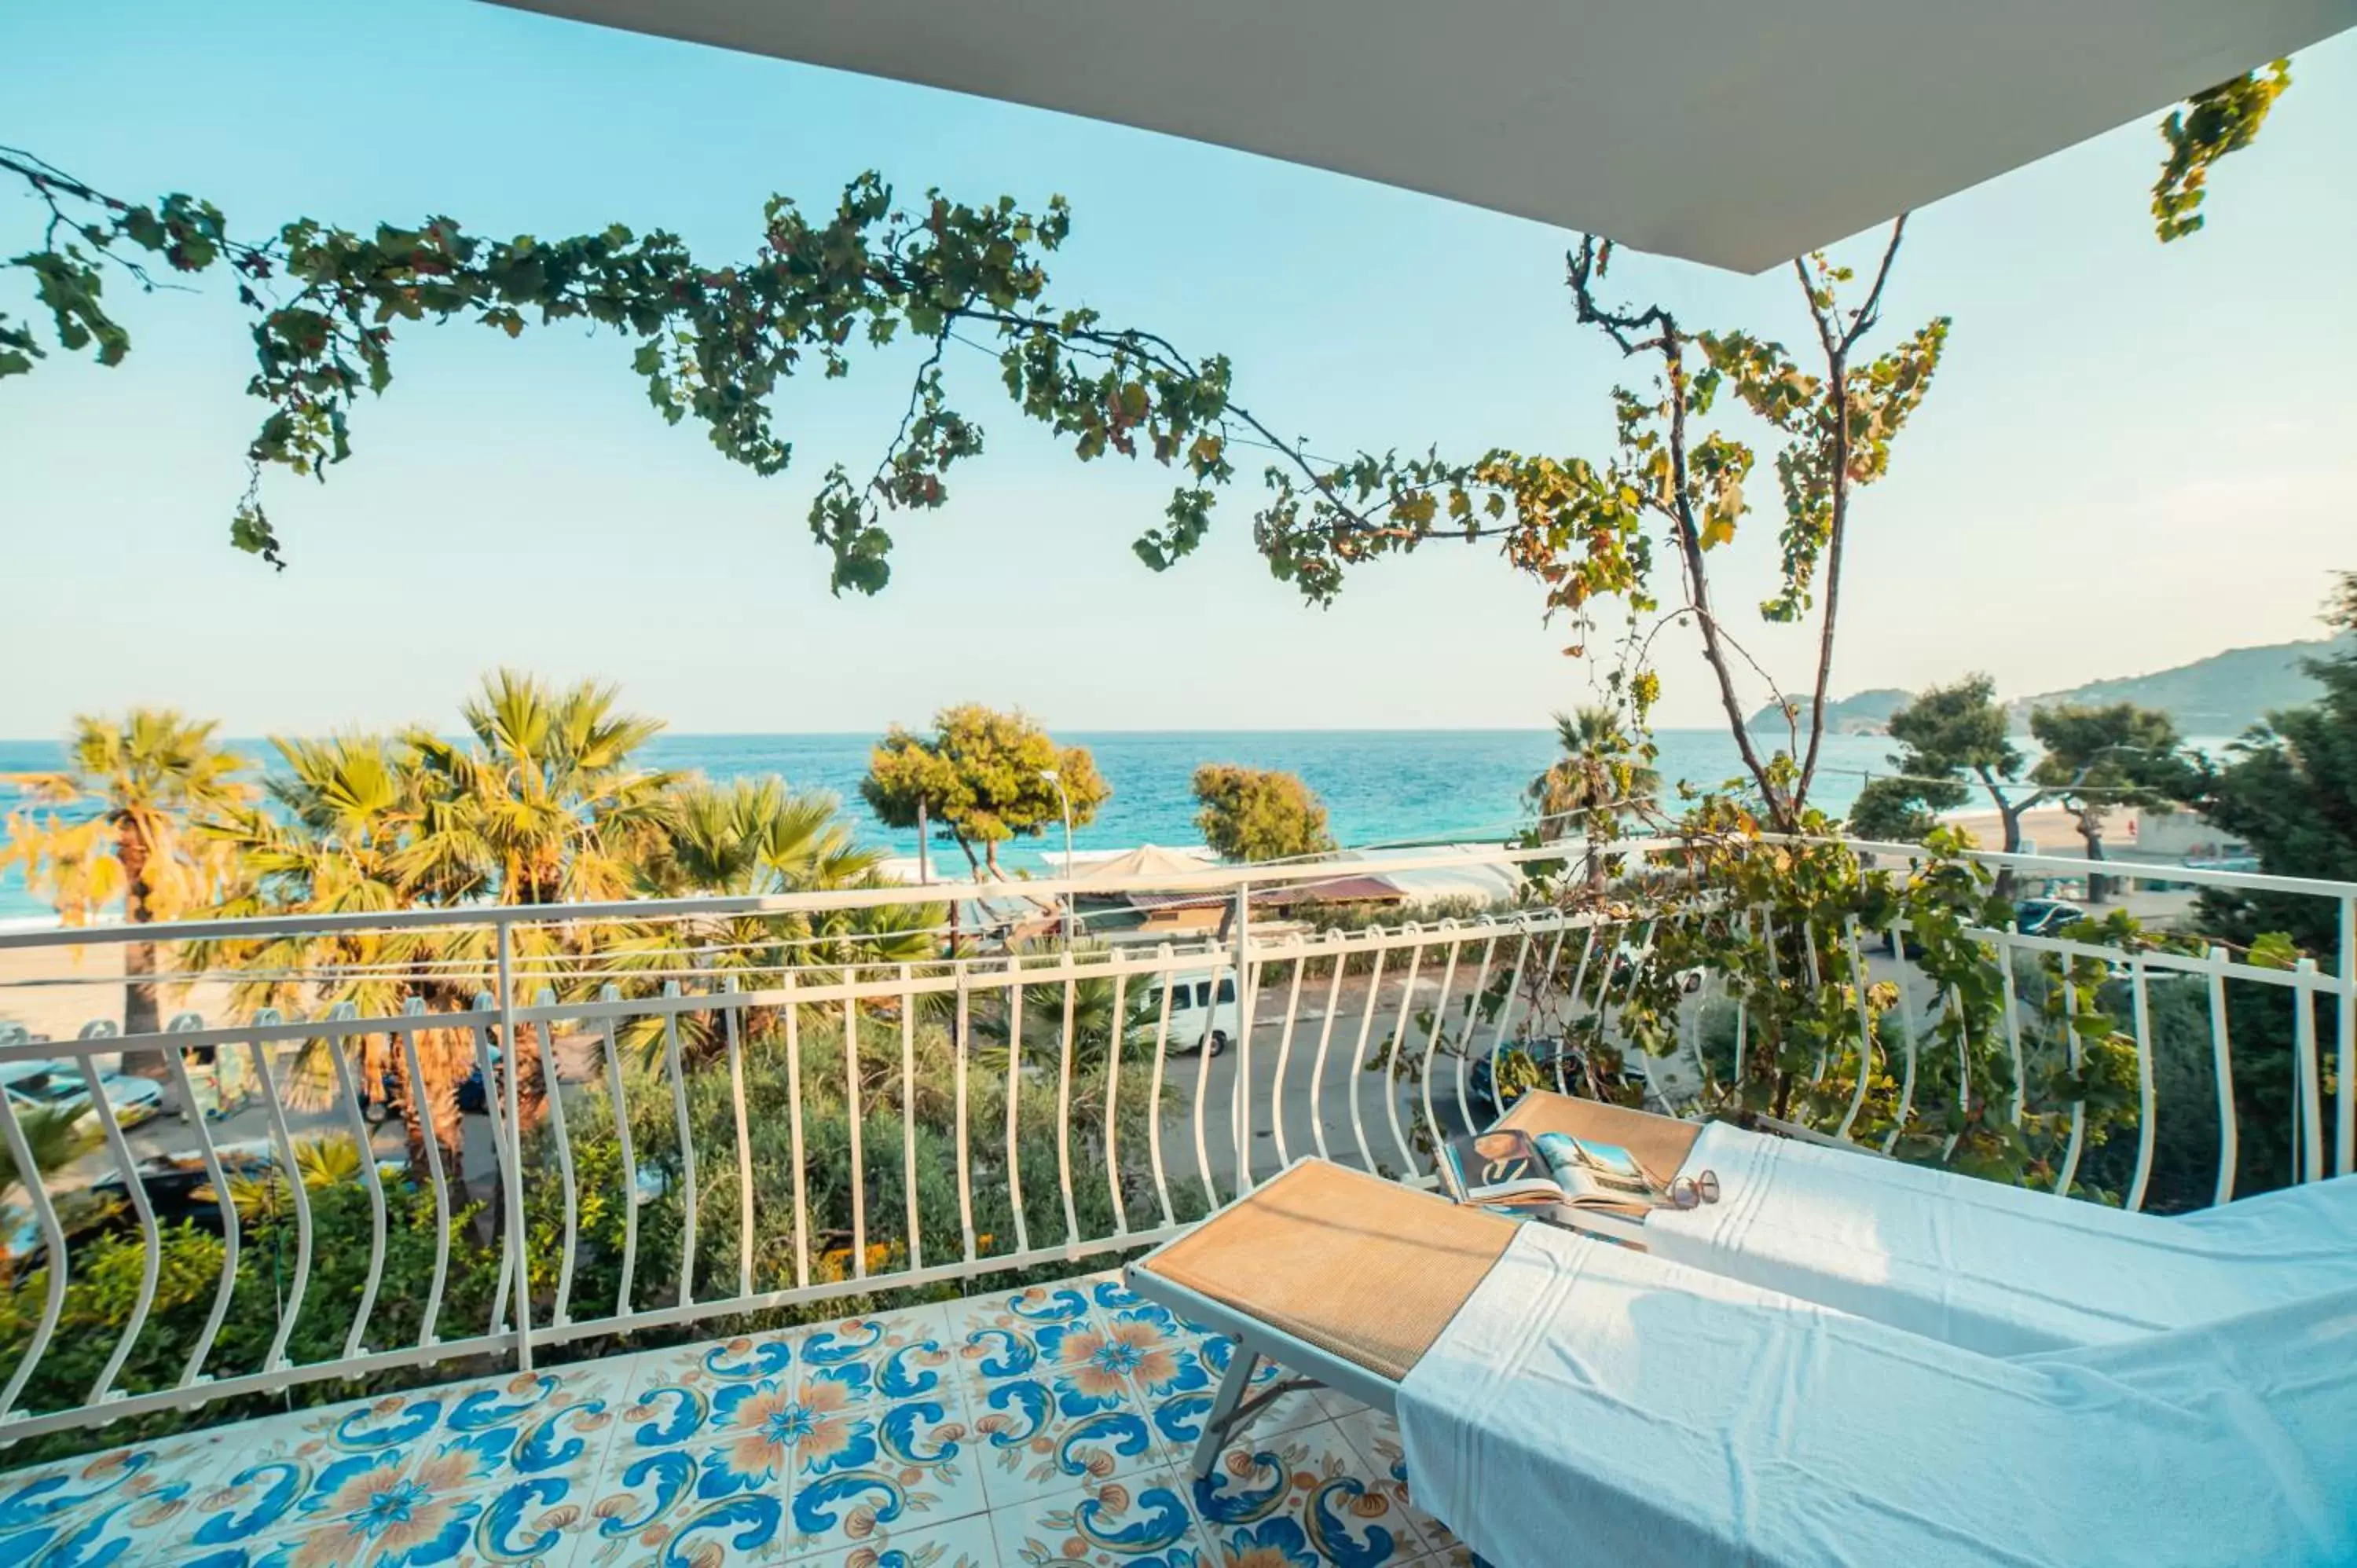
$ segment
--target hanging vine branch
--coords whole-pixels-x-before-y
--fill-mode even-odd
[[[701,422],[718,452],[764,476],[785,471],[794,452],[776,425],[773,397],[798,372],[847,376],[862,349],[879,353],[903,336],[932,345],[913,378],[906,413],[871,476],[857,482],[839,465],[826,475],[808,515],[813,537],[832,553],[834,587],[874,594],[889,579],[886,510],[941,508],[952,467],[984,450],[983,427],[952,403],[942,351],[963,326],[988,334],[1005,390],[1021,413],[1070,439],[1076,456],[1144,457],[1181,473],[1161,524],[1136,541],[1137,553],[1159,569],[1201,541],[1217,489],[1233,478],[1226,436],[1238,427],[1283,450],[1264,424],[1232,400],[1227,360],[1184,355],[1164,338],[1048,304],[1045,260],[1070,234],[1070,211],[1060,197],[1035,214],[1007,197],[973,207],[934,191],[908,209],[873,172],[851,181],[832,214],[814,220],[781,195],[764,207],[759,244],[748,261],[716,265],[694,256],[676,235],[620,226],[564,238],[490,240],[446,217],[361,233],[300,218],[262,241],[236,240],[213,203],[180,193],[137,204],[106,194],[30,153],[0,146],[0,164],[45,210],[39,244],[4,264],[30,275],[55,348],[118,365],[132,344],[103,288],[111,274],[149,290],[225,265],[252,319],[257,368],[246,389],[268,409],[248,450],[251,481],[231,524],[234,543],[283,566],[283,542],[260,499],[263,474],[274,467],[320,479],[350,455],[350,422],[360,393],[382,394],[393,381],[394,337],[404,324],[466,320],[519,338],[528,327],[578,320],[636,338],[632,365],[665,420]],[[28,373],[49,349],[34,323],[0,313],[0,378]],[[1318,487],[1315,468],[1296,456],[1303,483]]]

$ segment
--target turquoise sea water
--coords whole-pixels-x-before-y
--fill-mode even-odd
[[[1197,843],[1189,784],[1194,768],[1208,761],[1295,770],[1325,800],[1337,840],[1351,847],[1411,840],[1500,838],[1520,814],[1520,791],[1554,755],[1552,731],[1286,731],[1064,733],[1059,739],[1090,747],[1114,792],[1095,821],[1074,834],[1077,849],[1115,849],[1149,842],[1172,846]],[[869,815],[856,794],[875,736],[847,735],[661,736],[642,754],[651,766],[703,771],[716,778],[778,773],[797,789],[824,789],[841,797],[866,839],[913,854],[914,834],[886,830]],[[1663,731],[1661,770],[1666,780],[1716,785],[1740,770],[1733,740],[1721,731]],[[1855,797],[1863,768],[1887,769],[1891,743],[1880,737],[1827,736],[1814,799],[1836,813]],[[61,755],[55,742],[0,741],[0,774],[57,768]],[[0,919],[21,919],[47,914],[12,870],[0,884]],[[1036,863],[1039,851],[1060,848],[1060,828],[1046,839],[1017,841],[1002,858],[1014,866]],[[257,759],[273,755],[264,742],[230,743]],[[15,791],[0,782],[0,814],[15,803]]]

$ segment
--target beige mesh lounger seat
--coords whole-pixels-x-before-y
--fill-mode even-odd
[[[1639,1227],[1599,1221],[1595,1229],[1674,1262],[1840,1309],[1989,1355],[2012,1355],[2104,1343],[2199,1325],[2357,1285],[2357,1176],[2255,1197],[2182,1219],[2136,1213],[1879,1157],[1852,1147],[1803,1142],[1720,1123],[1695,1123],[1538,1090],[1524,1094],[1497,1123],[1538,1135],[1551,1131],[1620,1144],[1658,1177],[1715,1170],[1723,1201],[1685,1213],[1654,1212]]]
[[[1220,1211],[1195,1230],[1128,1266],[1125,1278],[1137,1293],[1240,1341],[1193,1455],[1195,1473],[1208,1476],[1231,1431],[1239,1430],[1292,1381],[1243,1400],[1260,1359],[1275,1360],[1379,1409],[1392,1410],[1396,1388],[1480,1284],[1516,1233],[1514,1220],[1321,1161],[1306,1159]]]

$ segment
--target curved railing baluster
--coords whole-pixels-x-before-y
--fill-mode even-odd
[[[796,1256],[796,1287],[805,1289],[810,1285],[812,1256],[807,1191],[806,1154],[799,1024],[801,1008],[795,998],[796,978],[790,970],[782,978],[784,1029],[787,1062],[790,1142]]]
[[[1436,1174],[1439,1168],[1439,1154],[1447,1141],[1439,1127],[1433,1107],[1431,1087],[1434,1055],[1447,1024],[1447,1010],[1452,989],[1453,980],[1463,945],[1461,940],[1452,940],[1435,1007],[1433,1020],[1417,1073],[1421,1095],[1421,1106],[1433,1153]],[[1458,923],[1452,918],[1441,921],[1441,929],[1453,932]]]
[[[1171,962],[1174,951],[1167,941],[1157,946],[1156,969],[1163,977],[1159,1001],[1147,1122],[1149,1160],[1165,1227],[1176,1224],[1162,1150],[1160,1107],[1165,1075],[1173,986]]]
[[[634,1280],[638,1222],[639,1186],[630,1115],[616,1034],[616,1015],[608,1011],[600,1016],[600,1031],[605,1068],[620,1160],[621,1202],[623,1219],[623,1245],[618,1285],[617,1316],[627,1316],[632,1312],[631,1289]],[[609,981],[599,987],[598,1000],[602,1004],[615,1004],[621,999],[619,985]],[[798,1110],[794,1141],[799,1153],[800,1136]]]
[[[381,1284],[387,1256],[388,1223],[386,1198],[374,1157],[372,1142],[361,1107],[346,1050],[350,1032],[330,1036],[327,1044],[339,1095],[370,1201],[371,1230],[370,1264],[343,1351],[345,1359],[356,1359],[363,1353],[366,1329]],[[343,1001],[329,1008],[325,1023],[353,1023],[359,1018],[356,1005]],[[291,1173],[295,1180],[301,1180],[301,1172]]]
[[[1313,1141],[1319,1159],[1329,1159],[1322,1115],[1322,1092],[1331,1039],[1340,1006],[1340,991],[1347,964],[1348,937],[1338,929],[1329,933],[1324,946],[1330,950],[1329,986],[1321,1018],[1318,1047],[1310,1077],[1309,1114]]]
[[[1952,983],[1946,996],[1948,1014],[1955,1024],[1958,1078],[1956,1106],[1959,1129],[1951,1133],[1943,1144],[1942,1163],[1945,1164],[1952,1156],[1961,1138],[1961,1119],[1970,1113],[1970,1067],[1968,1022],[1960,987]]]
[[[47,1188],[48,1185],[19,1122],[16,1103],[11,1097],[0,1096],[0,1125],[21,1183],[31,1201],[49,1262],[42,1307],[26,1351],[0,1391],[0,1423],[14,1412],[17,1400],[43,1358],[54,1334],[63,1306],[70,1269],[64,1234]]]
[[[1116,1105],[1121,1051],[1126,1031],[1125,1004],[1128,972],[1119,969],[1114,975],[1106,1074],[1106,1100],[1104,1118],[1105,1157],[1109,1196],[1114,1214],[1115,1236],[1125,1235],[1128,1230],[1118,1162]]]
[[[281,1319],[259,1371],[271,1374],[291,1367],[285,1353],[299,1315],[309,1280],[313,1246],[313,1223],[307,1191],[297,1176],[293,1143],[278,1083],[264,1039],[258,1035],[249,1042],[257,1079],[261,1084],[280,1172],[285,1176],[296,1219],[297,1240],[295,1276],[291,1289],[281,1306]],[[258,1009],[252,1021],[257,1028],[269,1028],[284,1021],[277,1008]]]
[[[1030,1250],[1021,1190],[1019,1162],[1019,1119],[1021,1026],[1024,1009],[1024,988],[1019,957],[1010,955],[1007,963],[1010,979],[1006,991],[1007,1038],[1005,1133],[1009,1196],[1016,1235],[1015,1251],[1019,1254]]]
[[[540,1047],[536,1054],[540,1060],[544,1091],[563,1190],[565,1238],[551,1326],[561,1326],[570,1324],[569,1299],[579,1249],[578,1187],[567,1122],[561,1073],[557,1071],[556,1019],[547,1013],[538,1026]],[[553,1009],[556,1000],[553,988],[543,986],[536,994],[536,1004],[544,1009]]]
[[[915,1057],[915,1015],[917,1004],[911,966],[904,962],[899,968],[902,1061],[902,1141],[904,1193],[906,1202],[908,1268],[912,1271],[922,1269],[921,1228],[918,1187]]]
[[[1203,984],[1207,994],[1205,1032],[1195,1044],[1196,1077],[1192,1103],[1192,1131],[1199,1174],[1210,1206],[1215,1210],[1222,1203],[1214,1182],[1208,1148],[1205,1114],[1209,1099],[1209,1074],[1211,1058],[1211,1038],[1217,1017],[1217,996],[1222,958],[1213,954],[1207,980],[1189,983]]]
[[[2142,954],[2130,958],[2133,1026],[2136,1051],[2139,1115],[2136,1165],[2126,1206],[2129,1211],[2141,1211],[2147,1194],[2155,1154],[2157,1135],[2157,1091],[2147,969]]]
[[[2295,966],[2295,983],[2292,993],[2295,1005],[2295,1046],[2299,1145],[2295,1152],[2295,1182],[2320,1182],[2327,1174],[2324,1158],[2319,1045],[2315,1016],[2315,983],[2319,972],[2313,958],[2301,958]]]
[[[1490,1057],[1491,1074],[1492,1096],[1501,1112],[1507,1107],[1499,1074],[1499,1062],[1503,1051],[1534,937],[1526,922],[1517,919],[1519,929],[1515,958],[1496,1018],[1492,1021]]]
[[[436,1259],[420,1319],[419,1344],[422,1348],[438,1343],[438,1320],[447,1279],[453,1222],[447,1181],[442,1160],[441,1140],[425,1101],[425,1083],[415,1037],[417,1029],[414,1026],[395,1031],[407,1072],[407,1093],[419,1102],[415,1107],[425,1131],[422,1140],[436,1212]],[[426,1013],[424,999],[411,996],[404,1004],[404,1016],[420,1018]]]
[[[1402,1179],[1412,1179],[1417,1173],[1417,1164],[1400,1120],[1399,1106],[1402,1092],[1397,1078],[1399,1050],[1410,1024],[1414,1009],[1414,988],[1427,943],[1423,938],[1421,926],[1411,921],[1406,929],[1418,934],[1410,950],[1410,963],[1401,985],[1396,1018],[1383,1069],[1383,1099],[1386,1119],[1395,1145],[1403,1159]]]
[[[952,1043],[954,1084],[955,1139],[959,1205],[964,1262],[970,1264],[976,1260],[978,1251],[971,1189],[971,1155],[968,1100],[968,1059],[970,1048],[970,1009],[966,963],[953,954],[954,1011],[954,1034]]]
[[[1272,1133],[1280,1170],[1290,1163],[1284,1124],[1284,1092],[1303,980],[1304,960],[1302,956],[1303,944],[1297,931],[1286,937],[1286,949],[1291,958],[1287,1005],[1281,1028],[1271,1089],[1271,1113]]]
[[[485,1121],[491,1137],[501,1186],[520,1181],[522,1164],[511,1138],[511,1125],[507,1117],[504,1073],[514,1071],[518,1057],[512,1037],[500,1040],[499,1060],[493,1060],[490,1025],[478,1025],[470,1030],[478,1071],[484,1086]],[[511,1205],[502,1205],[500,1262],[488,1331],[493,1337],[508,1333],[510,1292],[517,1287],[522,1262],[522,1239],[515,1225],[507,1221],[514,1210]],[[479,992],[473,1001],[472,1011],[480,1017],[506,1017],[490,992]],[[518,1333],[519,1357],[523,1356],[522,1333]]]
[[[115,1380],[145,1326],[155,1299],[161,1266],[162,1241],[145,1187],[96,1066],[94,1050],[75,1053],[94,1117],[105,1145],[115,1163],[136,1216],[142,1239],[142,1265],[137,1295],[115,1346],[86,1396],[85,1402],[95,1407],[107,1402]],[[116,1037],[120,1032],[112,1023],[92,1023],[81,1031],[81,1041]],[[62,1263],[63,1253],[52,1253],[53,1260]]]
[[[1884,1141],[1881,1152],[1889,1155],[1895,1147],[1912,1112],[1919,1048],[1919,1038],[1904,962],[1904,940],[1900,925],[1894,922],[1889,930],[1894,950],[1900,955],[1897,1006],[1900,1020],[1904,1055],[1903,1072],[1900,1097],[1890,1129]],[[2073,1034],[2072,1042],[2075,1061],[2076,1038]]]
[[[678,1290],[679,1305],[692,1305],[700,1200],[692,1120],[677,1026],[680,1015],[676,1008],[666,1008],[663,1014],[663,1036],[666,1069],[672,1083],[676,1134],[680,1144],[683,1228]],[[661,994],[665,1001],[678,1001],[684,995],[678,981],[664,982]]]
[[[722,1015],[726,1059],[730,1080],[737,1163],[739,1218],[738,1257],[738,1293],[741,1297],[752,1295],[754,1273],[755,1199],[748,1109],[740,1026],[741,1005],[734,1000],[738,989],[737,976],[732,972],[724,977]]]
[[[1076,1245],[1080,1236],[1074,1196],[1071,1150],[1071,1077],[1073,1067],[1077,980],[1071,951],[1067,948],[1062,956],[1065,974],[1060,1045],[1057,1130],[1058,1170],[1066,1229],[1063,1241],[1068,1250]]]
[[[2084,1146],[2086,1110],[2083,1095],[2074,1096],[2063,1164],[2058,1174],[2054,1193],[2066,1197],[2071,1193]],[[2064,1029],[2068,1067],[2075,1079],[2082,1069],[2083,1051],[2074,1023],[2079,1015],[2077,990],[2072,980],[2068,956],[2061,960],[2060,983],[2062,989],[2064,1004]],[[1911,1085],[1912,1043],[1910,1036],[1909,1066]],[[1901,994],[1903,1017],[1904,991]]]
[[[2205,950],[2204,962],[2212,966],[2207,982],[2213,1066],[2220,1120],[2220,1163],[2212,1201],[2221,1207],[2233,1199],[2238,1162],[2239,1117],[2235,1101],[2223,971],[2226,956],[2224,950],[2213,945]]]
[[[2008,1052],[2014,1087],[2008,1120],[2017,1130],[2024,1124],[2027,1095],[2026,1065],[2022,1045],[2014,960],[2017,949],[2008,939],[2018,932],[2018,923],[2009,920],[2005,928],[2006,937],[1996,945],[2000,967],[2001,992]]]
[[[199,1157],[215,1197],[222,1226],[223,1248],[221,1268],[208,1316],[193,1346],[178,1387],[188,1389],[208,1380],[202,1369],[223,1323],[234,1294],[242,1230],[234,1204],[229,1200],[229,1181],[201,1111],[188,1118],[197,1134]],[[185,1112],[196,1109],[196,1099],[183,1050],[172,1047],[164,1053],[178,1103]],[[201,1016],[184,1013],[168,1026],[170,1032],[202,1028]],[[5,1418],[5,1403],[0,1403],[0,1418]],[[217,1063],[221,1047],[215,1047]]]
[[[1867,995],[1868,983],[1861,949],[1857,918],[1851,914],[1846,920],[1846,943],[1850,961],[1856,1012],[1860,1030],[1857,1053],[1857,1080],[1849,1103],[1834,1136],[1846,1143],[1865,1103],[1871,1079],[1874,1035]]]
[[[1458,1044],[1455,1092],[1461,1125],[1469,1132],[1475,1125],[1469,1100],[1468,1080],[1475,1037],[1480,1023],[1480,1009],[1498,941],[1494,931],[1484,940],[1482,953],[1474,982],[1467,994],[1465,1025]],[[1562,1089],[1559,1058],[1557,1061],[1558,1089]],[[1492,1066],[1492,1090],[1495,1094],[1494,1062]]]
[[[1366,1139],[1361,1106],[1361,1083],[1369,1069],[1367,1054],[1387,950],[1379,946],[1373,949],[1374,958],[1362,1010],[1358,1036],[1351,1057],[1350,1107],[1351,1129],[1363,1170],[1372,1173],[1378,1169]]]

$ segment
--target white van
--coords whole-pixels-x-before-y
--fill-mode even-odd
[[[1147,989],[1148,1020],[1158,1020],[1165,987],[1169,993],[1168,1048],[1181,1051],[1206,1049],[1214,1057],[1225,1049],[1237,1034],[1241,1022],[1234,973],[1222,974],[1215,983],[1207,971],[1173,975],[1154,981]]]

